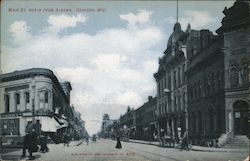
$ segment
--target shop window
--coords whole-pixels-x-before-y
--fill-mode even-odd
[[[17,118],[13,119],[5,119],[1,120],[1,127],[2,125],[1,130],[2,128],[1,132],[1,135],[19,135],[19,119]]]

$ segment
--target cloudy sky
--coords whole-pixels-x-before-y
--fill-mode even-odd
[[[101,120],[104,113],[108,113],[112,119],[118,119],[120,115],[124,113],[128,105],[136,109],[144,103],[149,95],[156,96],[156,84],[152,74],[157,71],[158,65],[158,59],[166,48],[168,38],[173,30],[173,26],[176,21],[176,1],[78,1],[11,1],[3,0],[1,7],[1,68],[4,73],[35,67],[47,68],[51,69],[60,81],[70,81],[73,88],[72,93],[71,102],[77,110],[81,112],[83,118],[86,122],[86,128],[91,135],[100,129]],[[179,20],[185,32],[188,23],[190,23],[192,29],[209,29],[213,32],[220,27],[223,16],[222,12],[225,6],[229,7],[233,5],[234,1],[225,1],[179,1]]]

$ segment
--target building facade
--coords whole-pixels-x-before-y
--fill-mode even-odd
[[[250,13],[249,1],[243,1],[237,0],[233,6],[229,9],[225,8],[223,12],[225,16],[222,21],[222,26],[217,30],[218,36],[201,36],[205,32],[204,31],[200,33],[200,44],[203,44],[204,37],[206,38],[207,45],[204,47],[201,46],[196,54],[188,57],[189,63],[188,70],[186,73],[188,80],[188,103],[189,125],[189,135],[194,144],[205,145],[209,142],[213,144],[217,138],[221,144],[235,135],[245,135],[249,134],[249,107],[249,86],[250,82],[249,75],[250,71],[249,68],[250,52],[249,48],[250,40],[249,23],[250,17],[249,13]]]
[[[167,45],[167,49],[164,51],[164,55],[159,59],[159,67],[158,71],[154,75],[155,79],[157,83],[157,108],[158,138],[165,134],[169,136],[174,139],[178,139],[187,129],[187,122],[188,124],[187,115],[187,80],[185,74],[187,67],[187,44],[190,40],[191,30],[189,25],[185,32],[181,29],[181,25],[177,22],[174,26],[173,32],[169,38]]]
[[[17,71],[0,75],[0,103],[1,109],[0,113],[1,117],[0,119],[1,123],[1,132],[2,140],[3,144],[21,144],[23,136],[33,128],[35,128],[38,135],[42,132],[47,133],[55,141],[60,141],[63,133],[69,133],[69,120],[68,118],[71,110],[69,97],[70,93],[71,87],[69,82],[67,82],[67,88],[63,89],[61,85],[56,77],[53,72],[47,69],[39,68],[26,69],[28,70]]]
[[[223,52],[222,45],[223,47],[223,42],[222,38],[214,35],[208,30],[200,30],[197,35],[198,42],[200,42],[196,53],[190,54],[189,53],[188,58],[189,62],[188,67],[186,74],[188,82],[188,100],[189,132],[189,136],[193,143],[199,144],[203,144],[209,140],[213,138],[218,138],[222,132],[225,132],[225,124],[223,124],[223,120],[225,120],[224,85],[224,69]]]
[[[250,112],[249,114],[250,108],[250,1],[237,0],[231,8],[225,8],[223,12],[225,16],[222,21],[222,26],[216,32],[223,37],[224,49],[224,67],[225,87],[225,122],[226,130],[224,134],[229,137],[233,135],[250,135],[250,124],[249,120]]]
[[[135,110],[136,116],[136,130],[134,131],[132,131],[132,133],[135,132],[135,139],[142,140],[146,140],[151,141],[155,139],[154,135],[155,136],[157,136],[157,130],[155,114],[157,107],[156,97],[149,96],[148,99],[149,100],[142,105],[142,106]]]
[[[163,56],[159,60],[159,70],[154,74],[157,84],[157,109],[158,131],[158,136],[164,133],[177,140],[186,129],[193,143],[202,145],[208,142],[226,140],[236,134],[249,134],[250,124],[248,120],[250,108],[249,99],[249,84],[250,34],[249,24],[250,16],[249,1],[237,0],[232,7],[223,11],[225,15],[222,21],[222,26],[217,31],[218,35],[214,35],[210,30],[192,30],[189,24],[185,32],[181,30],[181,25],[177,22],[174,26],[174,30],[169,38],[167,46]]]

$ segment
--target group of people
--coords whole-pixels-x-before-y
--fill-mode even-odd
[[[30,133],[29,131],[25,136],[23,142],[23,152],[22,157],[26,157],[26,150],[28,150],[29,154],[29,158],[32,159],[34,159],[33,153],[36,152],[38,152],[39,149],[38,144],[38,137],[35,131],[35,129],[32,129]],[[49,151],[49,148],[47,146],[47,137],[46,135],[42,133],[39,137],[40,139],[40,150],[43,154],[44,153]]]

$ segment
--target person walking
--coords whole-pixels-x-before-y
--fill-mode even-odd
[[[41,147],[40,151],[43,153],[48,152],[49,148],[47,146],[47,136],[44,134],[43,133],[40,137],[40,143]]]
[[[116,146],[117,149],[121,149],[122,147],[120,140],[120,137],[118,135],[116,138],[117,141]]]
[[[183,135],[183,137],[181,145],[181,149],[184,149],[189,150],[189,145],[188,134],[186,130]]]
[[[28,148],[29,136],[30,138],[29,133],[26,133],[25,137],[24,135],[23,146],[22,153],[22,157],[26,157],[26,151]]]
[[[26,149],[28,149],[29,153],[29,159],[32,160],[35,158],[32,154],[33,154],[33,153],[38,151],[37,141],[37,137],[35,131],[35,129],[32,129],[31,133],[27,133],[24,138],[23,147],[23,153],[22,157],[26,157]]]
[[[64,134],[64,140],[63,138],[64,142],[64,147],[66,144],[68,148],[69,146],[69,137],[65,132]]]

